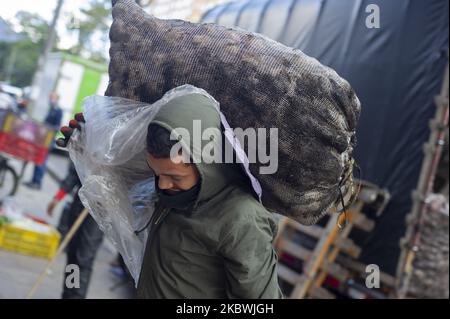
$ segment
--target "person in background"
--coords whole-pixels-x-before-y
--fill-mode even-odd
[[[17,111],[20,115],[25,116],[26,116],[26,113],[27,107],[29,104],[29,99],[27,98],[20,98],[17,104]]]
[[[96,255],[103,239],[103,233],[96,222],[91,215],[87,216],[71,240],[66,250],[67,256],[67,265],[73,264],[78,266],[80,271],[80,283],[79,288],[70,288],[65,285],[66,280],[64,280],[62,299],[85,299],[90,281],[93,266]],[[52,201],[48,204],[47,213],[52,217],[54,209],[60,201],[62,201],[67,194],[73,193],[73,201],[64,210],[59,223],[58,229],[63,237],[74,223],[83,210],[84,207],[78,195],[78,191],[81,186],[76,170],[71,162],[67,176],[61,183],[58,191],[55,195]],[[65,273],[66,278],[70,273]]]
[[[63,114],[62,109],[58,106],[59,97],[57,93],[53,92],[50,95],[50,109],[44,121],[44,123],[50,127],[56,132],[58,131],[60,126]],[[31,181],[23,184],[30,188],[39,190],[41,188],[42,180],[47,168],[48,154],[47,157],[42,165],[35,166],[33,176]],[[53,147],[54,143],[52,143],[49,148],[49,153]]]

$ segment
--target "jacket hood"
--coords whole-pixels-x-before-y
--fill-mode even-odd
[[[211,199],[228,185],[234,182],[244,181],[244,177],[237,164],[227,163],[222,163],[224,143],[228,143],[223,137],[220,116],[220,110],[217,104],[211,99],[199,93],[193,93],[184,96],[171,99],[164,105],[160,109],[154,118],[150,123],[159,125],[167,130],[171,133],[171,137],[179,141],[185,153],[196,166],[199,172],[201,185],[197,199],[195,203],[194,208],[203,202]]]

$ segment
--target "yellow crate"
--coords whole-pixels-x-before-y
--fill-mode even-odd
[[[56,252],[61,235],[53,228],[49,226],[50,230],[50,234],[46,234],[17,227],[10,224],[5,224],[0,227],[0,248],[11,251],[28,255],[51,259]]]

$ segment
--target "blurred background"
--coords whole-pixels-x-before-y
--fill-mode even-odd
[[[333,68],[353,86],[362,104],[356,159],[360,168],[361,193],[347,213],[348,224],[342,231],[336,216],[327,217],[315,226],[305,227],[282,217],[280,221],[280,230],[274,244],[279,256],[279,280],[285,295],[290,298],[448,298],[449,294],[448,69],[448,0],[442,0],[189,0],[136,0],[149,13],[163,19],[178,19],[219,24],[253,31],[300,50]],[[112,20],[110,0],[16,0],[2,7],[0,15],[0,204],[0,298],[25,298],[49,260],[56,256],[58,246],[81,211],[77,191],[80,185],[72,168],[67,152],[54,144],[59,126],[67,123],[81,108],[83,97],[95,94],[103,95],[108,83],[108,31]],[[75,235],[66,252],[57,257],[34,294],[34,298],[133,298],[135,293],[132,281],[115,248],[95,227],[95,223],[82,228],[91,244],[83,247],[83,235]],[[63,287],[67,279],[66,257],[84,259],[89,287],[79,295],[64,294]]]

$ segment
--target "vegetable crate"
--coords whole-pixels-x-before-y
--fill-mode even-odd
[[[11,224],[4,224],[0,226],[0,248],[18,253],[50,259],[55,255],[61,235],[52,227],[48,226],[49,233],[42,233],[17,227]]]

